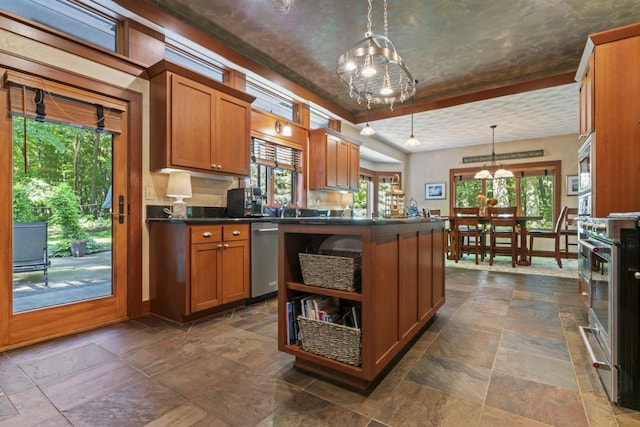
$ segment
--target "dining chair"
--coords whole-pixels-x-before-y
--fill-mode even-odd
[[[518,244],[518,233],[516,219],[517,207],[498,207],[488,206],[488,212],[489,220],[491,225],[490,232],[490,239],[489,250],[490,256],[489,261],[489,265],[493,265],[493,259],[496,254],[506,254],[511,255],[512,263],[512,267],[516,267],[517,262]]]
[[[568,207],[564,206],[557,218],[555,224],[554,229],[549,229],[529,230],[528,233],[529,239],[528,256],[529,266],[532,258],[534,239],[537,238],[555,239],[555,257],[559,267],[562,268],[562,264],[560,247],[562,226],[564,219],[567,215]]]
[[[577,228],[578,208],[568,208],[564,223],[564,227],[561,231],[561,234],[564,238],[564,253],[565,258],[569,258],[569,246],[578,246],[577,239]],[[577,240],[573,240],[574,237]]]
[[[457,263],[463,253],[475,254],[475,263],[478,264],[478,256],[483,261],[486,253],[486,231],[480,223],[479,207],[453,207],[454,217],[452,234],[453,232],[455,248],[455,262]]]

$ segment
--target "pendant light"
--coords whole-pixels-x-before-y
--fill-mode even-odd
[[[490,179],[509,178],[514,177],[513,172],[503,168],[502,165],[497,166],[495,159],[495,129],[498,125],[491,125],[492,133],[492,149],[491,160],[489,165],[485,164],[482,170],[475,174],[474,179]]]
[[[366,124],[364,128],[360,131],[360,134],[366,136],[370,136],[375,134],[375,130],[369,125],[369,106],[367,110],[366,121],[367,119]]]
[[[413,147],[421,145],[420,141],[414,136],[414,98],[412,95],[411,100],[411,132],[410,136],[404,144],[405,146],[409,147]],[[417,84],[417,80],[416,79],[415,84]]]

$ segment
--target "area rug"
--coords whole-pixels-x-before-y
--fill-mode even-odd
[[[493,265],[490,266],[488,256],[476,266],[474,257],[467,255],[457,263],[453,260],[446,260],[446,268],[459,268],[492,272],[539,275],[577,279],[578,275],[577,270],[577,259],[562,259],[563,268],[559,268],[555,259],[553,258],[534,257],[530,266],[522,266],[518,265],[514,269],[511,265],[511,258],[507,256],[498,256],[494,257]]]

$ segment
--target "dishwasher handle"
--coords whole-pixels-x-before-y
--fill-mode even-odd
[[[277,226],[276,228],[271,228],[255,229],[252,231],[259,232],[267,232],[278,231],[278,230]]]

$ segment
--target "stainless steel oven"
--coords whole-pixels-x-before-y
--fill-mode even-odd
[[[623,383],[622,379],[629,377],[640,379],[640,365],[636,361],[640,359],[640,322],[638,315],[640,311],[640,294],[637,290],[640,278],[640,260],[634,259],[635,264],[629,262],[630,254],[640,253],[638,238],[634,241],[629,238],[623,239],[625,232],[631,231],[640,237],[640,213],[612,214],[606,219],[586,219],[581,222],[579,237],[579,279],[588,282],[588,326],[581,326],[580,331],[591,358],[610,400],[640,410],[633,402],[640,402],[640,384]],[[632,270],[638,273],[628,274]]]

